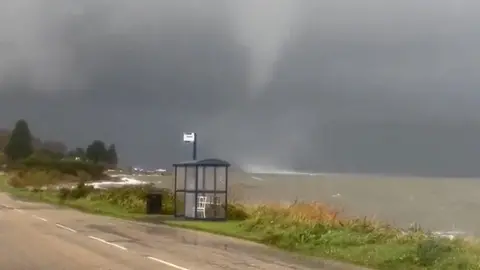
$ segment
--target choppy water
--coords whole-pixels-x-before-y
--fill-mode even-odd
[[[326,203],[343,210],[346,215],[374,217],[381,220],[396,224],[397,226],[406,227],[415,222],[426,228],[436,231],[442,231],[465,232],[469,235],[480,236],[480,216],[477,212],[480,208],[480,179],[462,178],[431,178],[336,174],[304,174],[300,175],[278,174],[262,174],[230,173],[230,185],[232,189],[229,197],[237,200],[255,203],[260,202],[273,202],[298,200],[303,201],[318,201]],[[138,179],[156,183],[160,186],[172,188],[173,184],[173,177],[159,177],[145,176]]]

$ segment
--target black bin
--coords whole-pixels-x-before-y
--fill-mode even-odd
[[[148,194],[147,193],[146,204],[146,214],[161,214],[162,206],[162,195],[161,193],[153,192]]]

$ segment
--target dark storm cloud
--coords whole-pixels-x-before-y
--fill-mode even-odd
[[[400,173],[446,175],[480,175],[475,162],[480,159],[480,151],[477,140],[480,136],[479,77],[480,64],[477,60],[480,34],[477,28],[480,5],[473,1],[309,1],[135,1],[67,1],[48,3],[33,1],[9,1],[0,12],[0,120],[6,127],[22,116],[29,120],[35,133],[44,138],[62,139],[72,146],[83,145],[96,138],[117,143],[123,162],[155,166],[168,164],[189,156],[189,147],[181,144],[181,132],[192,130],[199,132],[201,156],[220,156],[244,167],[256,165],[262,167],[332,171]]]

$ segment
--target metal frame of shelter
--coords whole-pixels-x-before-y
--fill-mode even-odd
[[[174,170],[174,216],[187,219],[200,220],[223,221],[227,220],[228,216],[227,212],[228,206],[228,170],[231,164],[226,161],[218,159],[204,159],[182,162],[173,164]],[[204,215],[199,215],[199,207],[198,209],[199,196],[210,197],[209,195],[213,195],[211,205],[208,212],[213,212],[213,215],[207,215],[205,209],[202,209]]]

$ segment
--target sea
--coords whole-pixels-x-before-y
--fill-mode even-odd
[[[239,171],[229,173],[229,198],[234,201],[254,204],[261,203],[290,203],[296,201],[310,202],[314,201],[324,203],[339,211],[343,216],[376,219],[403,228],[414,226],[419,226],[426,230],[442,234],[461,236],[480,236],[480,215],[476,212],[480,210],[480,179],[474,178],[438,178],[402,176],[351,174],[313,173],[292,172],[266,173],[250,173]],[[173,188],[173,176],[131,176],[136,179],[154,183],[160,187]]]

